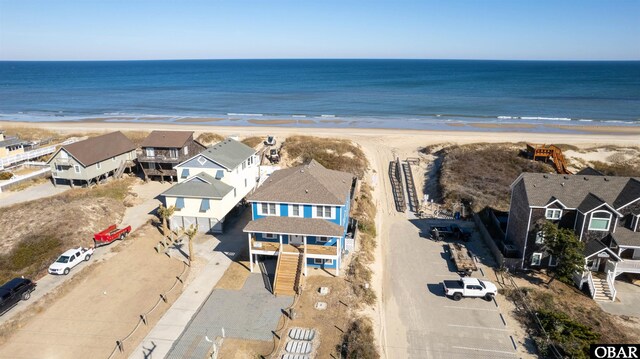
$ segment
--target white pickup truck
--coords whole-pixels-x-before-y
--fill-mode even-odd
[[[497,287],[492,283],[488,281],[476,279],[476,278],[465,277],[458,280],[447,280],[443,281],[444,292],[446,296],[450,297],[454,300],[458,301],[464,297],[481,297],[488,301],[489,301],[497,294]]]
[[[62,274],[67,275],[71,269],[79,264],[84,261],[88,261],[91,257],[94,251],[94,248],[87,248],[80,247],[68,250],[61,255],[59,257],[54,263],[49,266],[48,272],[51,274]]]

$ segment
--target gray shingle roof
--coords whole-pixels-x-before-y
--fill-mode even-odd
[[[209,147],[199,154],[210,159],[224,167],[231,170],[238,166],[249,157],[256,153],[256,150],[242,143],[229,138]]]
[[[622,246],[636,246],[640,247],[640,232],[634,232],[627,228],[620,226],[616,228],[615,233],[611,234],[617,245]]]
[[[327,169],[313,159],[309,164],[273,172],[260,188],[248,197],[248,201],[258,201],[315,204],[344,205],[351,188],[354,176],[349,173]]]
[[[21,144],[26,144],[29,142],[19,139],[21,138],[6,138],[5,140],[1,141],[0,142],[0,147],[7,147],[16,145]]]
[[[593,209],[599,203],[605,202],[616,209],[627,204],[640,197],[640,178],[591,175],[567,175],[555,174],[523,173],[521,179],[523,181],[528,201],[531,206],[545,206],[554,199],[558,199],[561,203],[570,208]]]
[[[586,167],[575,174],[577,175],[594,175],[603,176],[605,175],[601,172],[591,167]]]
[[[178,197],[203,198],[221,199],[234,188],[226,184],[203,172],[202,172],[188,180],[177,184],[173,186],[161,194],[165,196]]]
[[[119,131],[114,132],[94,137],[61,147],[86,167],[136,149],[135,144]],[[56,156],[52,156],[50,163]]]
[[[152,131],[145,139],[142,143],[140,147],[169,148],[182,148],[193,135],[193,131]]]
[[[344,228],[336,224],[323,219],[315,218],[281,217],[270,216],[254,220],[248,223],[245,227],[243,231],[248,232],[290,234],[308,235],[334,237],[341,237],[344,232]]]

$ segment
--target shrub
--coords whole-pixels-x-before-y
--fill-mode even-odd
[[[558,311],[539,310],[536,315],[542,326],[551,339],[568,357],[575,358],[589,358],[589,345],[597,342],[599,335],[589,327],[577,322],[573,320],[565,313]]]
[[[4,283],[8,280],[16,276],[22,275],[28,277],[33,277],[48,266],[59,254],[63,244],[62,240],[52,235],[41,235],[29,237],[23,240],[10,252],[4,255],[0,256],[0,267],[4,268],[0,274],[0,282]]]
[[[343,340],[342,353],[343,357],[350,359],[378,359],[380,356],[375,345],[375,340],[373,332],[373,326],[371,320],[365,317],[361,317],[352,321],[347,331],[344,335]]]
[[[299,163],[306,163],[314,159],[322,165],[327,168],[351,173],[359,178],[363,178],[365,171],[369,168],[369,163],[360,147],[347,140],[334,139],[328,138],[321,138],[310,136],[294,136],[287,138],[286,143],[283,147],[283,151],[293,160]]]
[[[591,163],[593,168],[608,176],[638,177],[640,177],[640,166],[638,165],[627,162],[604,163],[604,162],[595,161]]]
[[[10,172],[6,172],[6,171],[4,172],[0,172],[0,180],[8,180],[12,178],[13,176],[14,175]]]
[[[253,136],[252,137],[248,137],[242,140],[241,142],[250,147],[254,148],[260,144],[264,143],[263,142],[263,137]]]
[[[198,136],[196,140],[202,144],[206,146],[212,145],[221,141],[224,140],[224,137],[218,134],[213,133],[209,132],[203,132]]]

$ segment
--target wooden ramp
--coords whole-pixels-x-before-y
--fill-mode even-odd
[[[406,204],[404,194],[404,189],[402,181],[401,168],[399,158],[395,161],[391,161],[389,165],[389,175],[392,188],[397,211],[400,212],[406,212]]]
[[[298,291],[301,274],[302,258],[304,257],[299,253],[281,252],[278,258],[276,273],[274,283],[274,295],[287,295],[294,296]]]
[[[545,145],[527,144],[527,151],[529,155],[534,160],[542,159],[546,160],[550,159],[552,160],[557,172],[560,174],[573,174],[568,170],[566,161],[561,149],[554,145]]]

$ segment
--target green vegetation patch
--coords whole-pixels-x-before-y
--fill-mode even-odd
[[[342,352],[343,357],[350,359],[375,359],[380,358],[380,356],[376,349],[372,323],[370,319],[363,317],[359,317],[351,322],[348,329],[343,338],[343,346],[340,348],[336,348]]]
[[[22,276],[33,278],[39,273],[45,271],[63,250],[63,240],[50,234],[48,235],[38,235],[30,236],[24,239],[10,252],[0,256],[0,283],[3,283],[15,277]]]
[[[254,148],[259,145],[263,143],[263,137],[253,136],[252,137],[248,137],[243,139],[241,142],[250,147]]]
[[[287,156],[298,164],[306,163],[313,159],[317,161],[325,167],[330,169],[352,173],[359,178],[363,178],[366,171],[369,167],[369,163],[361,148],[352,142],[348,140],[315,137],[311,136],[293,136],[286,139],[286,143],[282,147]]]
[[[593,168],[608,176],[638,177],[640,177],[640,162],[633,163],[630,161],[610,163],[606,163],[598,161],[591,162],[592,169]]]
[[[209,146],[224,140],[224,137],[218,134],[209,132],[202,132],[196,139],[197,141],[206,146]]]
[[[477,212],[488,206],[501,211],[508,211],[510,196],[510,186],[517,177],[523,172],[551,173],[555,170],[549,165],[522,157],[520,153],[525,148],[525,144],[500,143],[496,144],[480,143],[479,144],[457,145],[450,146],[438,151],[437,155],[443,156],[443,160],[439,178],[439,182],[445,205],[450,206],[461,201],[471,202],[472,209]]]

